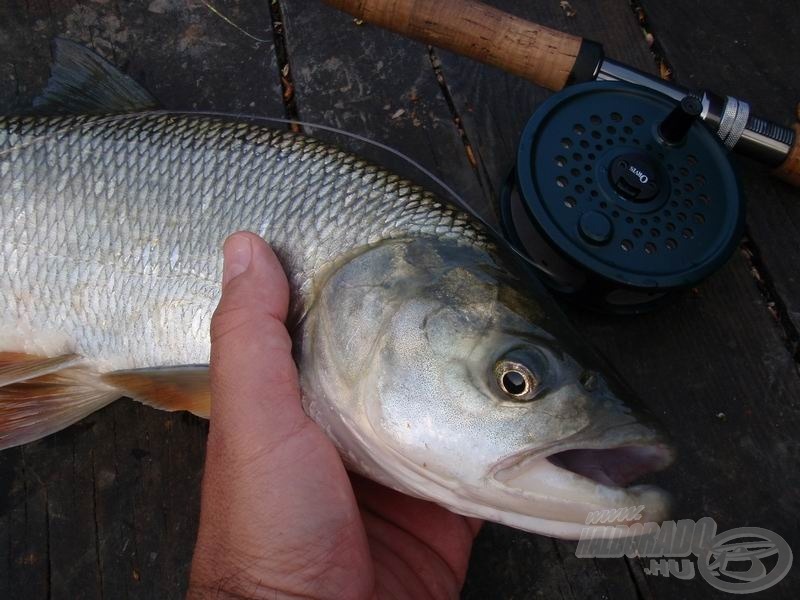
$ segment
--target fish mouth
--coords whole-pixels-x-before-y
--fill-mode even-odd
[[[541,523],[547,523],[548,534],[566,538],[578,538],[585,527],[628,525],[633,523],[662,522],[667,516],[671,499],[666,492],[653,485],[630,485],[639,477],[664,469],[674,461],[674,450],[663,443],[631,443],[607,448],[578,447],[562,448],[548,453],[532,452],[514,457],[495,468],[492,477],[496,490],[502,491],[504,511],[515,511],[521,524],[528,518],[534,518],[538,524],[536,529],[542,529]]]
[[[633,445],[602,449],[583,449],[579,448],[557,452],[544,458],[557,467],[584,477],[604,486],[615,487],[625,487],[641,476],[662,470],[673,462],[673,453],[669,447],[662,445]]]

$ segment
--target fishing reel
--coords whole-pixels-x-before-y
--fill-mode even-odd
[[[544,281],[557,294],[591,308],[618,314],[646,312],[664,303],[678,291],[694,286],[728,261],[743,235],[745,206],[740,186],[724,147],[699,118],[705,109],[701,100],[690,95],[678,101],[643,87],[623,82],[595,82],[573,86],[549,98],[533,115],[522,134],[516,165],[500,196],[501,221],[506,238],[544,273]]]

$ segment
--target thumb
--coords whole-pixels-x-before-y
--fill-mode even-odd
[[[210,369],[211,404],[210,424],[202,489],[201,514],[192,578],[196,582],[219,579],[222,573],[241,568],[241,561],[265,554],[260,546],[270,524],[263,521],[270,513],[279,480],[271,472],[280,468],[280,445],[309,422],[301,408],[296,367],[291,356],[291,340],[283,322],[288,311],[289,289],[286,277],[274,253],[264,241],[254,234],[241,232],[230,236],[224,246],[223,290],[219,304],[212,318]]]
[[[334,587],[353,577],[341,564],[367,564],[369,553],[349,480],[336,449],[320,428],[302,411],[297,371],[291,355],[291,340],[284,325],[289,303],[289,285],[277,258],[264,241],[254,234],[236,233],[225,242],[222,298],[212,320],[210,372],[211,398],[210,426],[202,491],[200,523],[192,568],[189,597],[202,597],[202,589],[226,589],[246,598],[255,589],[292,590],[291,597],[302,596],[327,585]]]
[[[225,243],[222,297],[212,319],[210,373],[212,401],[211,414],[212,430],[226,437],[228,432],[237,437],[244,436],[239,447],[244,449],[251,440],[246,439],[251,433],[258,438],[257,448],[249,447],[250,452],[277,443],[290,431],[294,430],[307,419],[300,406],[297,373],[291,354],[291,339],[284,325],[289,303],[289,287],[286,276],[275,254],[261,238],[251,233],[240,232],[231,236]]]

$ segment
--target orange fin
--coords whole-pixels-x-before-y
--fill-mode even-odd
[[[103,382],[119,390],[121,395],[125,395],[154,408],[169,411],[188,411],[202,418],[208,418],[210,413],[210,396],[209,375],[208,366],[181,366],[175,367],[156,368],[113,372],[102,375]]]
[[[39,357],[21,353],[0,352],[0,450],[34,441],[65,428],[122,396],[119,392],[101,381],[98,375],[83,363],[81,357],[72,354],[55,357]]]
[[[74,365],[82,361],[80,356],[72,354],[49,358],[43,358],[22,353],[0,352],[0,388],[23,381],[53,373]]]
[[[120,371],[100,374],[91,369],[79,355],[71,354],[55,357],[41,357],[22,353],[0,352],[0,450],[34,441],[65,428],[123,396],[128,396],[151,407],[169,411],[186,410],[207,419],[210,411],[210,395],[208,366],[194,366]]]

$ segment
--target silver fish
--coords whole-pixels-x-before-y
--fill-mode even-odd
[[[624,487],[640,474],[666,467],[673,455],[655,426],[621,398],[628,396],[612,376],[601,374],[540,286],[471,218],[408,182],[341,151],[304,136],[207,116],[148,111],[150,96],[104,61],[81,47],[61,39],[43,103],[73,110],[127,114],[4,117],[0,126],[0,448],[22,444],[64,428],[124,394],[161,409],[208,414],[209,323],[219,297],[222,241],[235,230],[252,230],[273,244],[289,275],[292,292],[292,328],[306,412],[331,436],[350,468],[395,489],[442,504],[454,511],[558,537],[578,537],[590,512],[641,505],[646,521],[665,517],[666,494],[651,486]]]

